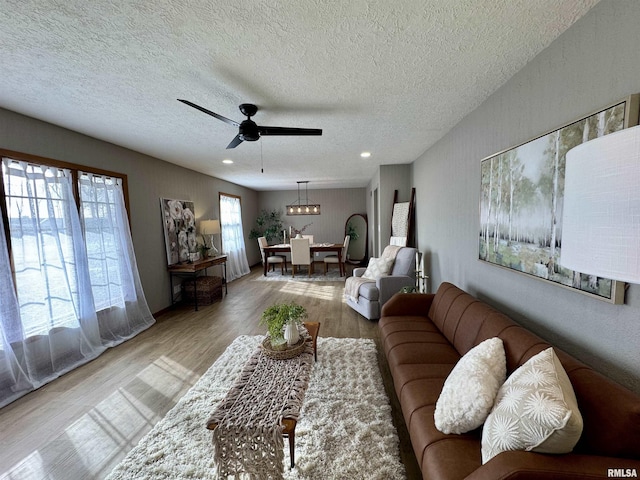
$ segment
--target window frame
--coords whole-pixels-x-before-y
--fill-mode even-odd
[[[18,161],[24,161],[31,164],[41,166],[41,165],[70,170],[72,175],[73,195],[75,203],[79,213],[81,208],[79,186],[79,172],[91,173],[121,179],[125,204],[129,226],[131,227],[131,223],[127,175],[122,173],[73,163],[0,148],[0,158],[6,157]],[[0,167],[0,210],[3,219],[8,219],[8,215],[4,182],[4,174]],[[10,262],[10,266],[14,279],[15,286],[15,271],[13,260],[9,222],[5,221],[4,224],[5,235]]]

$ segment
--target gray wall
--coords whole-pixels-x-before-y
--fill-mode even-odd
[[[379,257],[384,249],[388,245],[390,240],[394,193],[398,191],[397,201],[401,203],[410,201],[411,185],[411,175],[412,171],[411,164],[396,164],[392,165],[381,165],[367,187],[367,196],[368,200],[367,209],[368,216],[371,220],[369,224],[369,251],[371,256]],[[379,236],[378,249],[374,249],[374,236],[376,231]],[[377,206],[378,224],[373,220],[375,216],[373,211]],[[377,188],[377,205],[374,205],[375,199],[373,193]]]
[[[219,218],[218,192],[241,195],[245,236],[247,238],[257,213],[258,192],[187,169],[105,142],[6,110],[0,109],[0,148],[118,172],[128,175],[132,236],[142,284],[151,311],[156,312],[170,305],[169,280],[160,209],[160,197],[194,201],[196,219]],[[250,264],[259,262],[259,249],[248,243],[247,252]],[[216,241],[219,247],[220,241],[219,236]]]
[[[442,281],[449,281],[497,307],[548,340],[635,391],[640,392],[640,285],[630,285],[625,305],[614,306],[539,280],[478,261],[478,206],[480,195],[480,159],[538,136],[640,91],[640,64],[638,60],[640,3],[635,0],[604,0],[553,43],[413,164],[413,181],[416,188],[419,248],[425,253],[433,291]]]

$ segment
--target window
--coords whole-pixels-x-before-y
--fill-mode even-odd
[[[81,286],[76,257],[76,249],[81,248],[82,236],[80,226],[72,217],[76,205],[73,197],[71,172],[67,169],[28,164],[5,158],[3,162],[3,176],[15,281],[25,335],[45,334],[52,328],[62,326],[74,326],[78,318],[77,308]]]
[[[126,176],[80,168],[74,165],[0,150],[2,161],[0,176],[0,224],[4,226],[0,246],[3,258],[10,258],[12,269],[4,262],[0,276],[9,279],[9,286],[3,285],[0,301],[0,357],[8,362],[9,370],[0,370],[0,407],[66,372],[96,357],[108,347],[119,344],[152,325],[155,321],[148,308],[139,279],[129,228],[126,204]]]
[[[121,192],[122,179],[85,172],[80,172],[79,179],[79,191],[83,229],[84,231],[92,290],[96,309],[101,310],[123,304],[125,300],[125,290],[122,285],[126,282],[126,272],[121,271],[121,264],[119,260],[121,255],[121,235],[120,226],[126,220],[119,209],[117,199]]]
[[[241,200],[238,196],[220,193],[219,197],[222,244],[223,252],[228,255],[227,281],[231,281],[249,273],[250,271],[246,254],[243,232],[242,221],[242,217]]]

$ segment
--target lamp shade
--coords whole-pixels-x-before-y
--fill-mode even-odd
[[[217,234],[221,233],[220,220],[202,220],[200,223],[200,230],[202,234],[209,235]]]
[[[575,147],[566,154],[566,162],[561,252],[560,264],[575,271],[609,279],[640,284],[640,127],[634,127],[603,136]]]

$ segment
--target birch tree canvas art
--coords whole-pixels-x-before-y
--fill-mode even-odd
[[[546,280],[613,302],[616,288],[623,288],[619,282],[580,273],[562,267],[559,262],[562,243],[562,214],[564,194],[565,155],[572,148],[587,141],[622,129],[626,126],[628,101],[624,101],[613,106],[516,147],[483,159],[481,163],[481,180],[479,258],[484,261]]]

